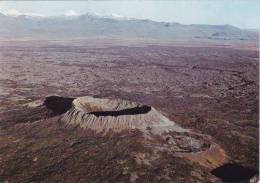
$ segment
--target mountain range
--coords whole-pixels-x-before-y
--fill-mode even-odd
[[[16,16],[7,16],[0,13],[0,39],[30,39],[28,40],[43,39],[49,40],[54,39],[82,39],[96,37],[123,38],[144,39],[158,39],[171,41],[176,40],[195,40],[199,39],[216,40],[249,40],[251,41],[258,40],[258,30],[251,30],[241,29],[231,25],[209,25],[195,24],[187,25],[171,22],[158,22],[150,20],[138,19],[115,18],[111,17],[104,17],[87,14],[76,16],[66,16],[44,17],[24,15]]]

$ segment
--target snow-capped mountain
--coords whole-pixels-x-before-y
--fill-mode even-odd
[[[119,15],[113,14],[110,16],[102,16],[94,14],[86,14],[80,15],[73,11],[69,11],[64,15],[52,17],[41,16],[34,14],[29,15],[27,14],[20,14],[14,11],[9,13],[9,15],[0,14],[0,39],[82,39],[92,37],[106,37],[127,38],[160,39],[167,40],[198,39],[243,40],[258,40],[258,32],[245,30],[229,25],[185,25],[177,23],[163,22],[158,22],[150,20],[131,19],[123,17]]]

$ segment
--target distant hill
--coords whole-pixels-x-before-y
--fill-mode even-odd
[[[258,40],[258,31],[254,30],[245,30],[229,25],[185,25],[177,23],[159,22],[148,20],[116,18],[108,17],[103,17],[87,14],[79,16],[75,16],[69,17],[65,16],[49,17],[41,17],[24,15],[13,17],[0,14],[0,39],[76,39],[94,37],[104,37],[127,38],[135,38],[173,40],[194,39],[229,40]]]

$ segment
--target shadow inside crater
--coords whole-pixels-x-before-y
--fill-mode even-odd
[[[44,104],[48,110],[50,110],[52,116],[59,115],[64,113],[68,111],[72,106],[72,100],[73,102],[74,98],[68,98],[57,96],[50,96],[45,98]]]
[[[88,114],[92,114],[98,117],[103,116],[112,116],[129,115],[133,115],[144,114],[148,113],[151,109],[151,107],[146,105],[144,105],[142,106],[135,107],[133,108],[125,109],[117,111],[103,111],[91,112]]]
[[[49,115],[53,116],[62,114],[66,112],[70,109],[72,108],[72,103],[75,98],[62,97],[58,96],[49,96],[48,98],[47,96],[44,102],[44,106],[49,110],[51,114]],[[90,112],[87,114],[92,114],[98,117],[103,116],[112,116],[129,115],[133,115],[144,114],[148,113],[151,109],[151,107],[146,105],[141,105],[143,106],[139,106],[131,108],[121,110],[117,111],[98,111]]]

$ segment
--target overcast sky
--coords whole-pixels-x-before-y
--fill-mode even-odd
[[[157,0],[151,1],[145,0],[141,1],[141,0],[119,0],[117,1],[49,1],[0,1],[0,12],[7,14],[37,14],[47,16],[52,16],[65,14],[70,15],[75,15],[87,13],[93,13],[106,16],[112,15],[119,17],[137,18],[144,19],[149,19],[157,21],[173,22],[177,22],[185,24],[229,24],[243,28],[260,28],[260,0],[181,0],[167,0],[169,1]]]

